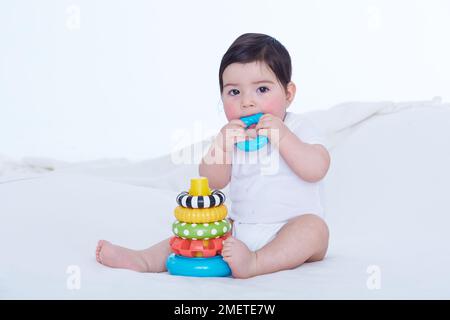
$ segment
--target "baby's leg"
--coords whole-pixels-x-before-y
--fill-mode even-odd
[[[224,260],[228,262],[232,271],[234,277],[241,278],[247,278],[258,275],[294,268],[306,262],[318,261],[323,259],[327,251],[329,234],[327,225],[320,217],[310,214],[306,214],[292,219],[281,228],[276,237],[262,248],[255,252],[251,252],[243,242],[231,237],[225,240],[223,252]]]
[[[163,272],[167,270],[165,265],[168,255],[172,252],[169,243],[169,239],[166,239],[144,250],[133,250],[112,244],[109,242],[101,239],[98,243],[96,251],[96,258],[99,263],[114,268],[128,269],[140,272]]]

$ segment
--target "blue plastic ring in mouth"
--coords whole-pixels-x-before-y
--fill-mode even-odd
[[[236,143],[237,148],[246,152],[259,150],[261,148],[267,144],[269,140],[267,136],[259,135],[254,139],[243,141]],[[246,129],[250,127],[251,125],[256,124],[260,121],[259,120],[263,115],[263,113],[258,113],[249,116],[240,118],[246,125]]]

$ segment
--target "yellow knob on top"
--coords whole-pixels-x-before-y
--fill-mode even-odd
[[[191,196],[206,196],[211,195],[211,191],[209,187],[208,180],[206,177],[201,177],[199,178],[193,178],[192,177],[189,191],[188,191]]]

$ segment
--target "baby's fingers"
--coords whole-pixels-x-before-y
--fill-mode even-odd
[[[264,128],[257,130],[258,134],[258,135],[265,136],[269,137],[271,132],[272,132],[273,129],[269,129]]]
[[[245,134],[245,130],[242,128],[228,128],[226,131],[227,134],[232,135],[236,135]]]
[[[267,128],[269,127],[268,122],[263,120],[263,121],[258,122],[258,123],[255,127],[254,129],[257,131],[260,129]]]
[[[229,126],[237,126],[242,128],[246,128],[246,125],[242,120],[238,119],[234,119],[229,122]]]
[[[255,138],[257,137],[257,133],[256,129],[249,129],[245,132],[247,133],[245,134],[251,138]]]
[[[244,134],[242,135],[240,135],[234,136],[232,141],[234,142],[232,143],[236,143],[241,142],[247,140],[247,136]]]

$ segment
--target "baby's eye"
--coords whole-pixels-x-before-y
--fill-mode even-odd
[[[256,90],[262,93],[268,92],[269,90],[267,87],[263,86],[261,87],[260,87]]]
[[[238,95],[240,93],[239,90],[235,89],[231,89],[228,93],[229,95],[234,96]]]

